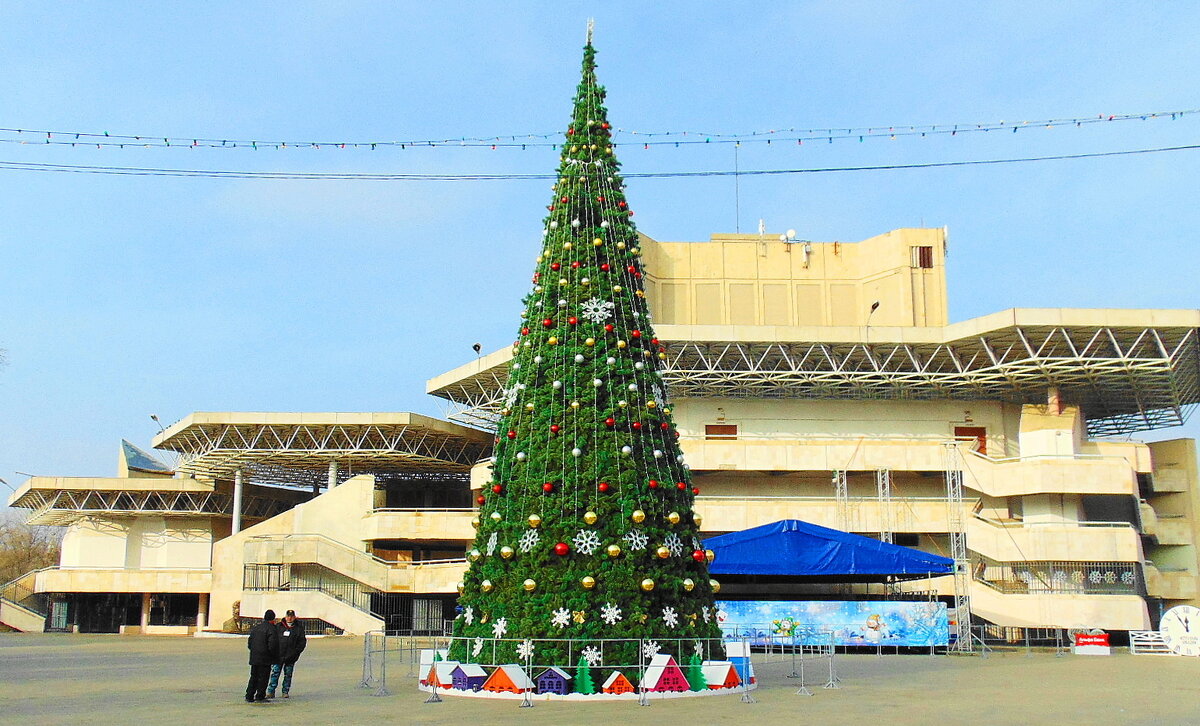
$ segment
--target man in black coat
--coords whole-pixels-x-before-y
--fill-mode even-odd
[[[275,698],[281,672],[283,676],[282,685],[282,698],[288,698],[295,664],[306,646],[306,637],[304,628],[297,618],[294,610],[288,609],[285,616],[278,626],[279,641],[280,645],[278,662],[272,665],[268,691],[268,698]]]
[[[275,612],[269,609],[264,612],[263,621],[251,629],[247,643],[249,654],[250,675],[245,696],[247,702],[262,702],[267,700],[266,693],[272,665],[278,662],[280,645]]]

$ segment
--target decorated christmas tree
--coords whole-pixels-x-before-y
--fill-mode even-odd
[[[696,650],[697,639],[720,637],[713,606],[717,582],[710,580],[693,501],[698,492],[683,461],[662,375],[666,350],[655,336],[645,295],[639,243],[611,139],[612,131],[595,73],[595,52],[589,39],[544,230],[544,241],[525,306],[497,430],[492,480],[480,493],[476,538],[468,552],[469,568],[460,587],[460,611],[454,634],[473,639],[571,639],[572,643],[495,643],[498,662],[521,661],[530,647],[534,663],[571,666],[593,639],[645,639],[680,657]],[[638,645],[605,643],[603,653],[605,665],[637,665],[645,650]],[[451,658],[471,658],[469,641],[457,641]]]

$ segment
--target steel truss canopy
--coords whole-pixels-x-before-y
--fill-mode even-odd
[[[380,474],[401,473],[417,477],[435,473],[463,473],[491,451],[492,436],[476,429],[411,413],[282,413],[196,412],[169,427],[154,439],[155,448],[176,451],[181,457],[176,471],[197,477],[228,480],[241,468],[248,480],[263,483],[301,485],[326,482],[331,462],[335,464],[339,480],[361,473]]]
[[[659,338],[666,345],[668,370],[664,375],[672,397],[960,400],[991,400],[1021,403],[1045,402],[1048,387],[1057,387],[1063,400],[1081,406],[1091,436],[1117,435],[1183,424],[1200,397],[1200,310],[1013,309],[943,327],[655,326]],[[427,382],[427,392],[448,400],[455,408],[449,417],[476,425],[488,425],[501,407],[511,350],[498,351]]]

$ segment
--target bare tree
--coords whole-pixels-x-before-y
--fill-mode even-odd
[[[10,509],[0,513],[0,585],[30,571],[57,564],[59,557],[62,535],[61,529],[56,527],[36,526],[26,524],[21,512]]]

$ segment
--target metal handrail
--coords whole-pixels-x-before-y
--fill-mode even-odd
[[[1136,530],[1132,523],[1116,521],[1089,521],[1085,520],[1052,522],[1028,522],[1023,520],[1010,522],[988,518],[976,512],[972,517],[993,526],[1007,528],[1035,528],[1040,527],[1085,528],[1089,527],[1098,528],[1126,528]]]

